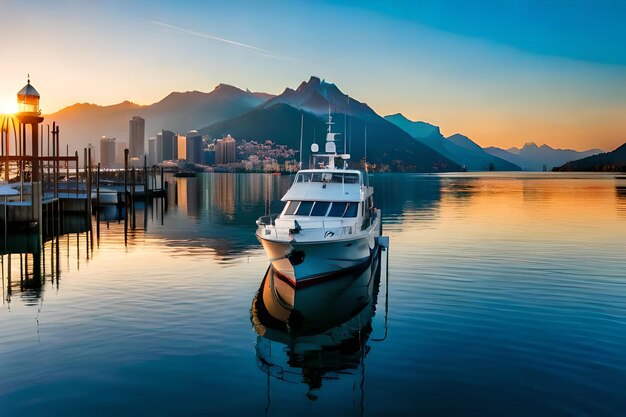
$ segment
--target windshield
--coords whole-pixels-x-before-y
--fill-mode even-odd
[[[303,173],[299,173],[296,178],[295,182],[301,183],[306,182],[317,182],[334,183],[357,184],[359,183],[359,174],[355,173],[336,173],[308,172]]]

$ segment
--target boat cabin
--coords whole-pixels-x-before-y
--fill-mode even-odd
[[[348,170],[338,169],[336,170],[303,170],[298,172],[292,185],[282,199],[286,204],[281,214],[282,218],[294,216],[303,217],[309,217],[356,218],[366,210],[373,203],[370,189],[363,184],[363,174],[357,170]],[[369,204],[359,204],[367,200]]]

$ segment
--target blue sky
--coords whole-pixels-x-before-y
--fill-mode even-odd
[[[208,90],[222,82],[257,91],[278,93],[316,75],[335,83],[345,92],[368,104],[381,114],[400,112],[415,120],[422,120],[439,125],[446,136],[461,131],[483,145],[514,146],[529,141],[579,149],[595,147],[610,149],[626,141],[626,24],[626,2],[418,1],[290,1],[172,2],[152,1],[106,2],[1,0],[0,29],[4,56],[12,57],[11,63],[0,66],[0,104],[13,101],[28,72],[42,95],[42,109],[47,113],[77,102],[112,104],[128,99],[145,105],[159,100],[171,91]]]

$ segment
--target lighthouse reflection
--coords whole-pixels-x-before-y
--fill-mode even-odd
[[[334,279],[301,289],[292,289],[292,294],[285,294],[283,287],[278,291],[276,287],[281,281],[275,276],[271,266],[267,269],[258,293],[252,302],[251,319],[257,334],[256,345],[257,366],[269,376],[281,380],[308,385],[308,397],[314,401],[317,397],[315,391],[321,389],[325,381],[357,374],[364,378],[363,362],[370,349],[368,343],[373,332],[373,322],[381,279],[380,257],[378,253],[373,255],[370,262],[358,270],[338,275]]]

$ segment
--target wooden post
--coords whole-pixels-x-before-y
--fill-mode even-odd
[[[75,189],[76,195],[78,198],[79,190],[79,170],[78,153],[79,152],[75,151],[76,165],[75,178],[76,176],[76,185]],[[69,164],[69,161],[66,161],[67,164]],[[68,197],[69,195],[69,189],[68,191]]]
[[[130,150],[126,149],[124,151],[124,194],[123,192],[124,198],[124,208],[125,206],[124,215],[124,236],[125,246],[127,243],[128,221],[128,173],[129,151]]]
[[[83,166],[85,181],[85,191],[87,187],[87,148],[84,148],[83,162]],[[77,174],[78,172],[78,163],[77,165]],[[77,181],[78,183],[78,178]],[[78,191],[78,186],[77,189]]]
[[[87,259],[89,259],[89,247],[93,248],[92,210],[92,167],[91,148],[88,148],[88,169],[86,173],[87,189],[87,196],[86,200],[87,208],[86,213],[87,225],[87,231],[89,238],[87,241]]]
[[[130,200],[131,205],[132,219],[131,228],[134,230],[136,227],[136,222],[135,201],[135,193],[136,175],[136,171],[134,167],[131,170],[131,196]]]
[[[58,127],[56,127],[56,122],[53,122],[52,136],[53,158],[54,156],[53,165],[53,179],[54,197],[58,199],[58,185],[59,163],[58,158],[59,154],[58,139]]]
[[[69,161],[70,160],[66,160],[66,181],[67,185],[66,185],[68,196],[69,194]],[[69,159],[69,145],[66,145],[66,157]],[[76,168],[78,172],[78,158],[76,162]],[[77,154],[77,150],[76,152],[76,156],[78,156]],[[79,179],[75,180],[78,181],[78,180]]]
[[[102,164],[98,163],[97,168],[96,191],[96,224],[97,240],[99,243],[100,233],[100,173],[101,165]]]
[[[47,128],[47,155],[50,159],[51,154],[50,151],[50,126],[48,123]],[[52,162],[48,159],[47,164],[47,169],[48,189],[51,190],[52,188],[51,183],[50,162]]]
[[[88,148],[88,154],[87,163],[88,167],[86,173],[87,200],[87,210],[89,222],[89,229],[91,229],[91,224],[92,202],[92,161],[91,148]]]
[[[144,230],[147,229],[147,220],[148,200],[148,186],[147,163],[147,157],[144,153],[143,177],[144,189]]]

